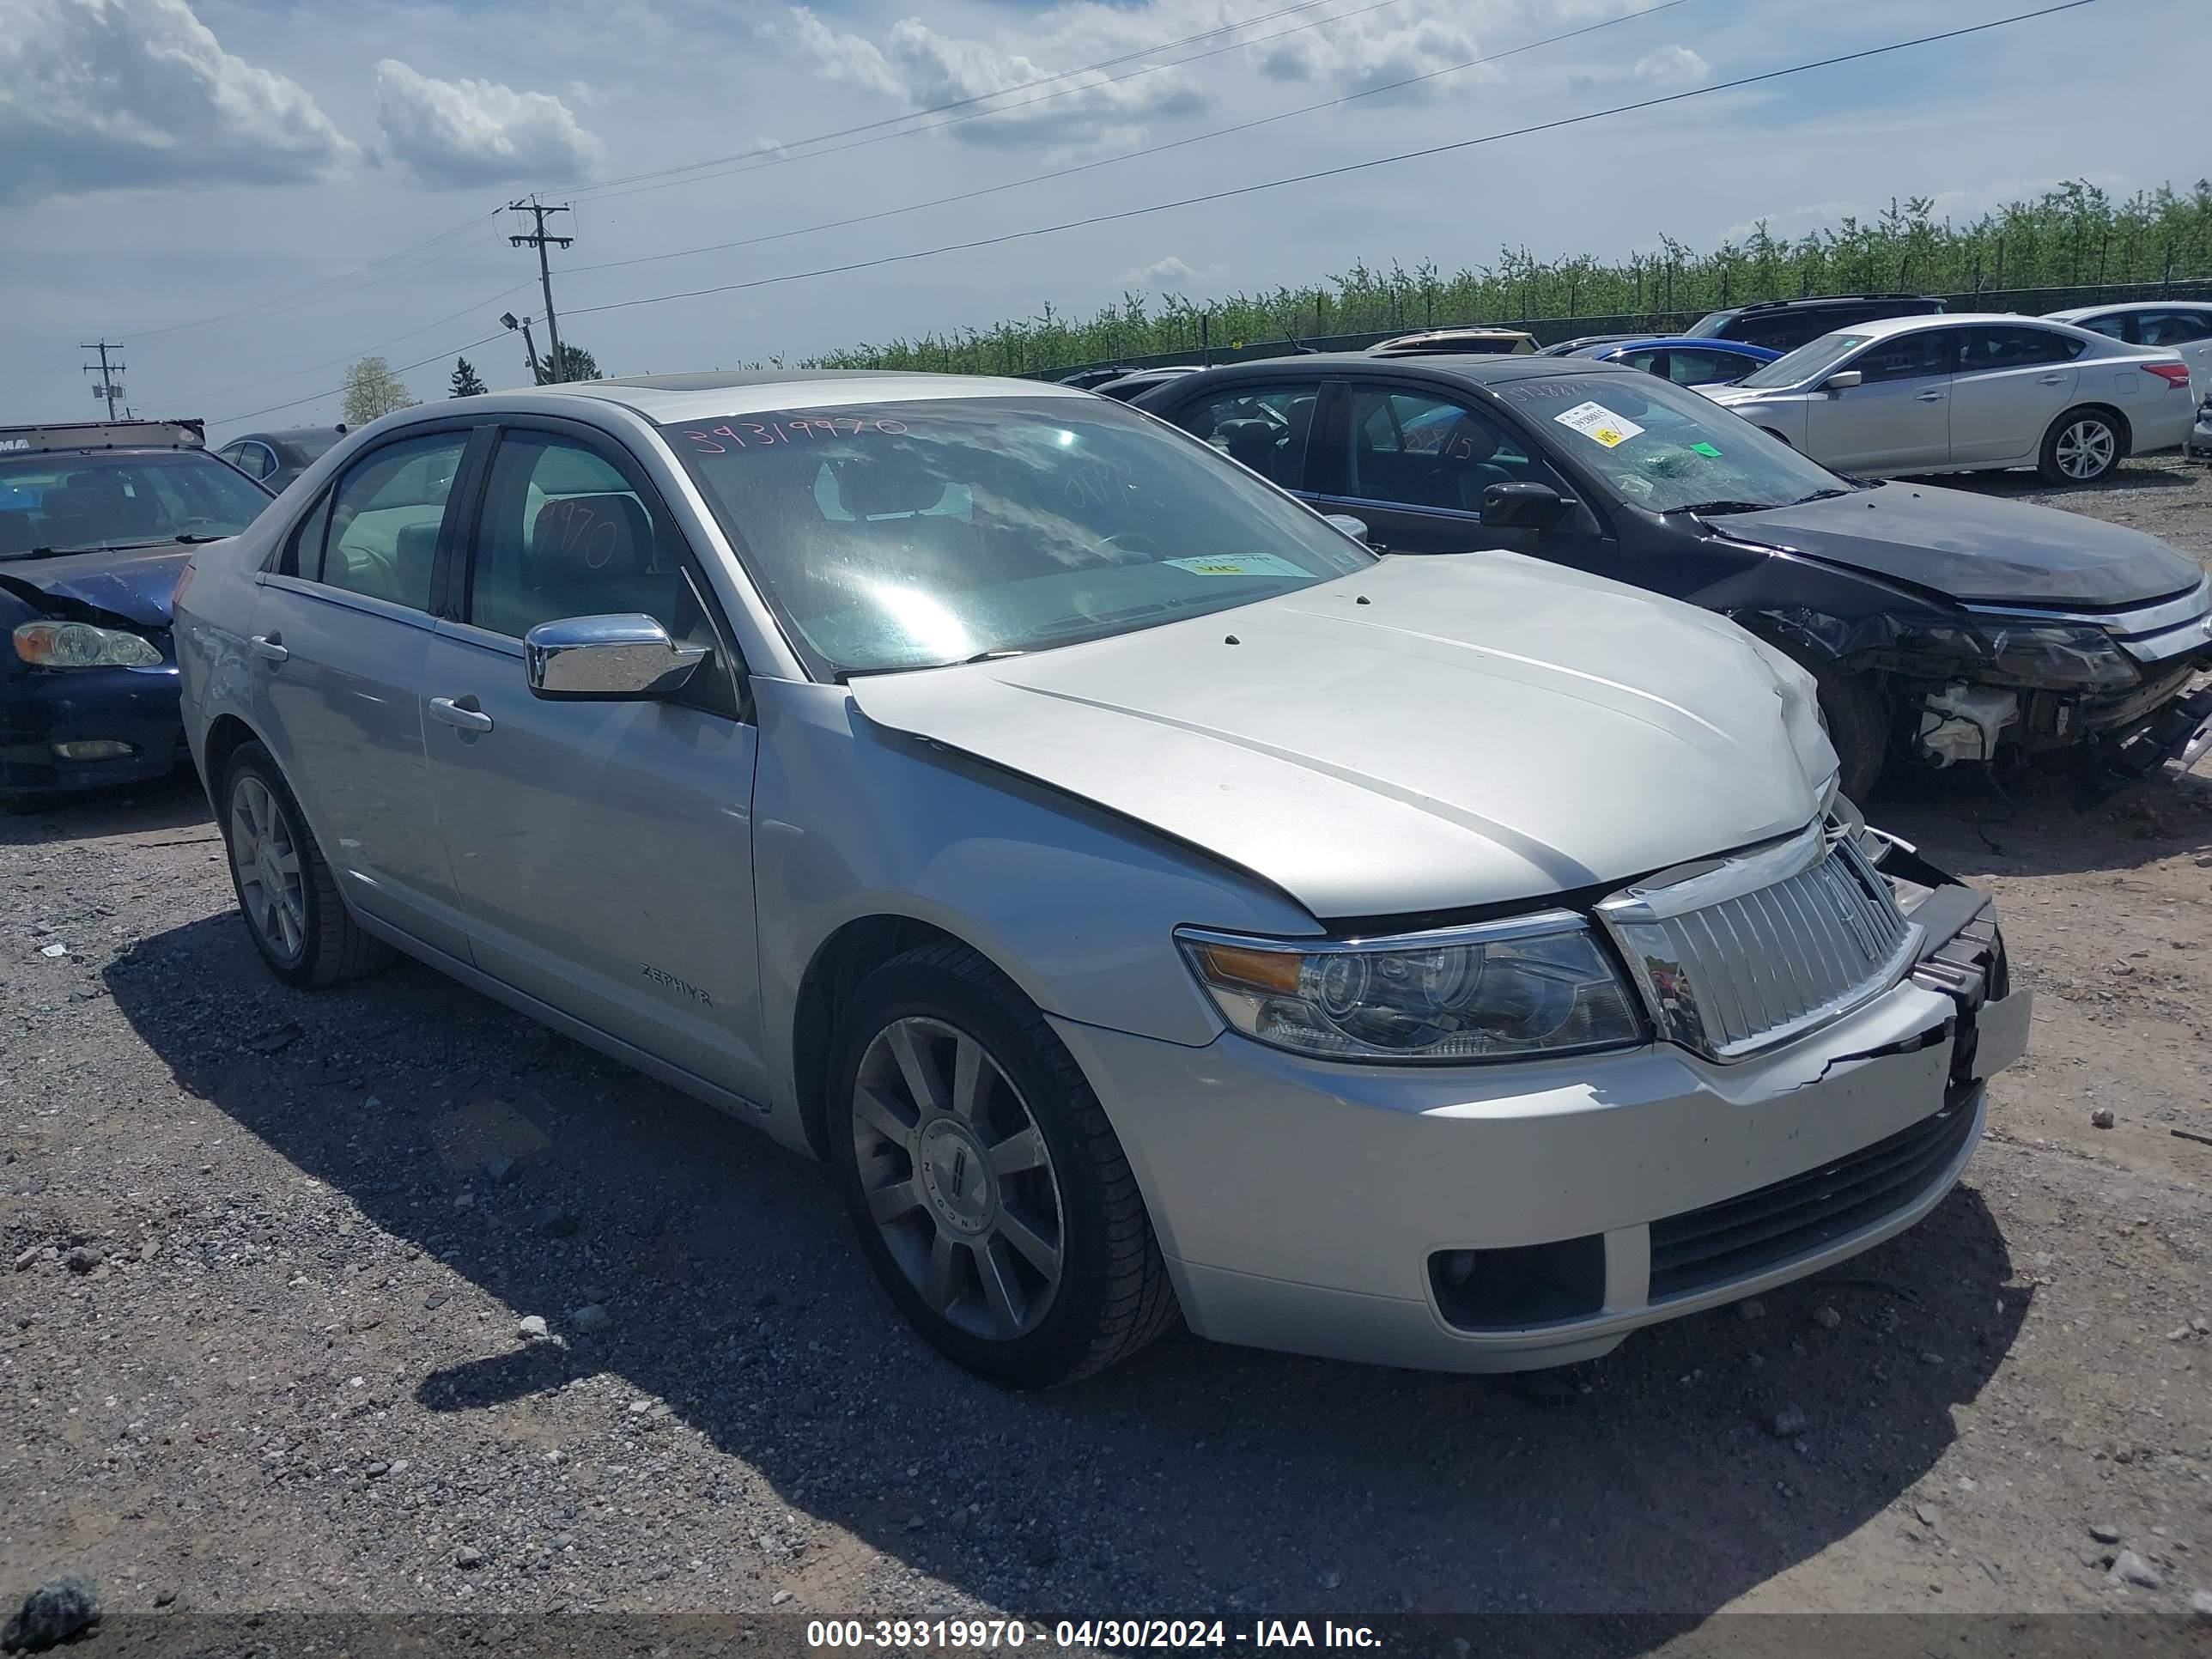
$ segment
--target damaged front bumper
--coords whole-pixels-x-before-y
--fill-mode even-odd
[[[1369,1362],[1462,1371],[1512,1370],[1566,1363],[1604,1353],[1637,1328],[1719,1304],[1816,1271],[1906,1229],[1940,1203],[1969,1161],[1982,1127],[1986,1080],[2025,1051],[2030,996],[2011,988],[1991,904],[1896,846],[1882,864],[1924,937],[1905,976],[1844,1018],[1765,1054],[1719,1065],[1673,1044],[1566,1061],[1432,1070],[1328,1064],[1269,1049],[1231,1033],[1197,1049],[1054,1019],[1128,1149],[1188,1323],[1214,1340]]]

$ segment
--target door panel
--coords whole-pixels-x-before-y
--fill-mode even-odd
[[[1987,325],[1962,329],[1957,370],[1951,386],[1951,453],[1956,464],[2029,460],[2036,456],[2047,427],[2073,402],[2080,374],[2072,362],[2081,343],[2051,330],[2011,325]]]
[[[1951,364],[1955,356],[1954,331],[1924,331],[1875,342],[1856,356],[1837,363],[1835,371],[1856,370],[1865,377],[1861,386],[1808,396],[1807,409],[1807,447],[1814,459],[1844,471],[1876,472],[1941,467],[1949,460]]]
[[[313,511],[286,551],[283,572],[264,576],[253,617],[253,706],[262,729],[354,906],[440,950],[466,959],[466,935],[426,771],[420,711],[422,678],[434,620],[429,614],[435,550],[447,495],[470,441],[464,429],[404,438],[365,453],[333,490],[329,512]],[[374,563],[375,592],[357,579]]]
[[[430,646],[424,681],[434,706],[423,728],[428,763],[477,964],[500,981],[739,1096],[764,1100],[751,870],[750,816],[757,732],[740,714],[732,652],[664,503],[605,441],[545,429],[508,428],[490,465],[480,519],[463,541],[468,619],[443,624]],[[528,690],[520,636],[534,623],[562,617],[642,611],[714,652],[682,700],[649,702],[546,702]]]

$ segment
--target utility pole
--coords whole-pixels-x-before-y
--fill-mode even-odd
[[[123,392],[114,376],[126,371],[126,366],[118,362],[111,367],[108,356],[110,343],[103,340],[92,343],[81,343],[80,349],[85,351],[97,351],[100,359],[96,369],[100,378],[95,387],[96,395],[105,398],[107,408],[108,418],[112,422],[116,417],[116,403]],[[95,372],[94,365],[85,364],[82,370],[88,374]]]
[[[518,201],[510,204],[510,210],[530,213],[534,217],[534,232],[509,237],[511,246],[533,246],[537,248],[541,270],[541,282],[545,306],[545,319],[550,342],[550,380],[558,381],[565,376],[551,290],[546,247],[550,243],[566,248],[573,244],[572,237],[548,236],[544,227],[548,214],[572,211],[568,205],[543,206],[533,198],[527,203]]]

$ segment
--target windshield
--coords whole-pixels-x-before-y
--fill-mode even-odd
[[[1600,477],[1624,501],[1652,512],[1753,510],[1788,505],[1850,488],[1844,480],[1697,392],[1639,372],[1622,372],[1495,382],[1492,390],[1524,418],[1553,435],[1553,445]]]
[[[1171,428],[1106,400],[1020,397],[917,401],[792,410],[671,424],[663,432],[690,467],[736,547],[815,673],[823,677],[933,666],[1078,642],[1239,606],[1366,568],[1374,556],[1296,502]]]
[[[1839,332],[1822,336],[1771,362],[1735,383],[1740,387],[1759,389],[1787,387],[1805,384],[1821,374],[1845,356],[1867,343],[1871,336]]]
[[[47,453],[0,458],[0,559],[170,542],[181,536],[212,539],[245,529],[272,498],[230,467],[198,450],[149,453],[96,454]]]
[[[1683,337],[1718,337],[1724,327],[1737,313],[1732,311],[1717,311],[1704,317],[1684,331]]]

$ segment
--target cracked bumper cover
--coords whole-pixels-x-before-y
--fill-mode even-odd
[[[1721,1066],[1672,1045],[1554,1062],[1438,1070],[1326,1064],[1275,1051],[1231,1033],[1196,1049],[1055,1020],[1129,1151],[1189,1325],[1214,1340],[1365,1362],[1464,1371],[1523,1370],[1596,1357],[1639,1327],[1722,1304],[1814,1272],[1908,1228],[1939,1204],[1968,1163],[1981,1131],[1986,1079],[2025,1052],[2030,994],[2010,989],[1990,901],[1898,850],[1927,940],[1907,976],[1844,1019],[1770,1054]],[[1431,1263],[1457,1252],[1522,1252],[1532,1245],[1579,1263],[1590,1288],[1586,1309],[1516,1327],[1471,1328],[1442,1301]],[[1735,1226],[1755,1247],[1724,1254],[1703,1278],[1665,1263],[1679,1237]],[[1840,1202],[1850,1189],[1876,1194],[1855,1208]]]

